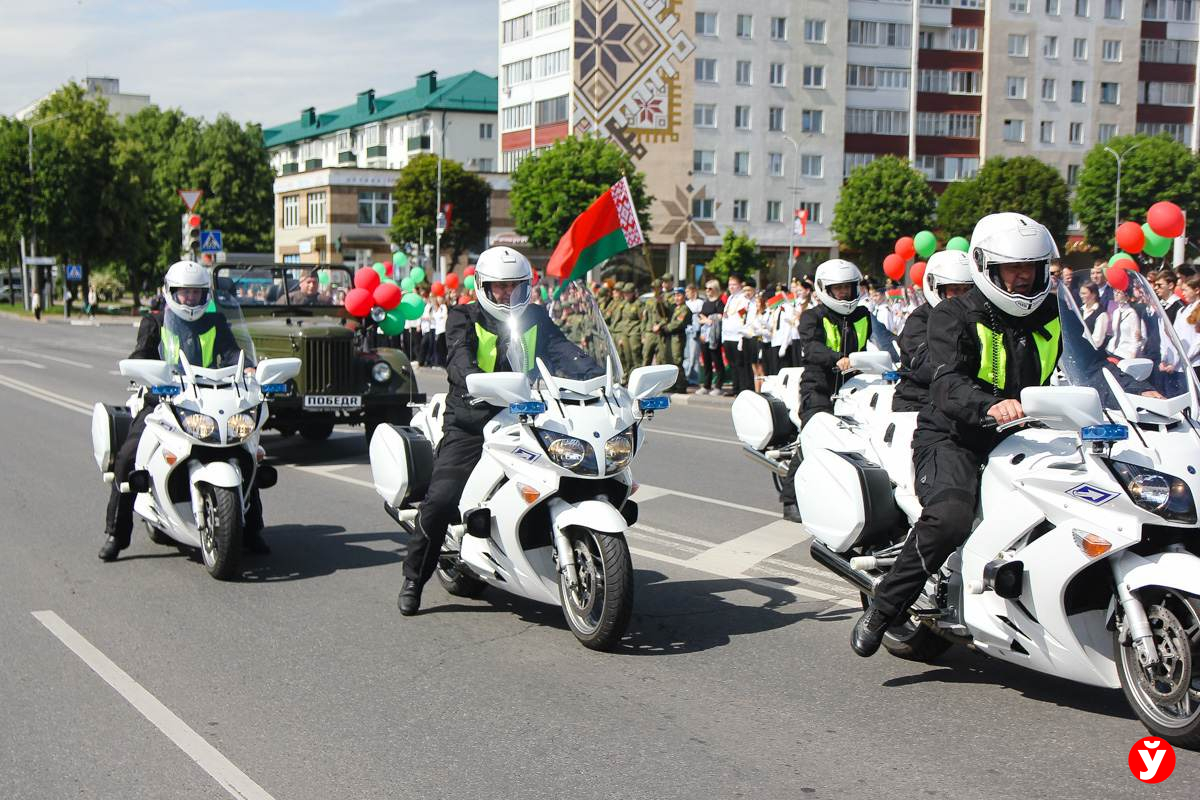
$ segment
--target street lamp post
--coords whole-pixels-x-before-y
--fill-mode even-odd
[[[1138,140],[1119,154],[1107,145],[1103,149],[1113,155],[1116,160],[1117,168],[1115,197],[1114,220],[1114,254],[1119,248],[1116,241],[1115,232],[1120,224],[1121,171],[1123,158],[1139,146],[1143,142]]]
[[[442,110],[442,123],[439,129],[439,150],[437,164],[436,195],[435,226],[435,241],[434,256],[436,263],[436,271],[440,281],[445,281],[445,272],[442,265],[441,256],[440,241],[445,228],[445,220],[442,201],[442,163],[444,156],[445,131],[448,126],[446,119],[446,111]]]
[[[798,194],[798,172],[800,164],[799,146],[796,140],[784,134],[783,138],[792,145],[794,152],[793,177],[791,196],[792,215],[789,221],[788,272],[788,278],[786,286],[786,290],[790,292],[795,263],[795,229],[796,201]]]
[[[36,257],[37,251],[36,241],[35,204],[34,168],[33,153],[33,130],[37,127],[64,118],[66,114],[57,115],[26,124],[27,130],[27,144],[28,170],[30,183],[29,190],[29,202],[30,212],[29,221],[30,227],[29,258]],[[30,310],[31,304],[31,295],[29,289],[29,281],[28,266],[25,262],[24,240],[22,236],[22,276],[23,304],[26,310]]]

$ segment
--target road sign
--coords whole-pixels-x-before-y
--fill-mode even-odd
[[[46,256],[40,257],[28,256],[23,259],[26,266],[54,266],[56,263],[56,258],[52,256]]]
[[[200,253],[215,253],[223,251],[222,232],[218,230],[208,230],[202,232],[200,242]]]
[[[201,199],[204,193],[203,189],[178,189],[177,193],[184,202],[188,212],[192,211]]]
[[[66,280],[70,282],[81,282],[83,278],[83,273],[82,266],[78,264],[66,264]]]

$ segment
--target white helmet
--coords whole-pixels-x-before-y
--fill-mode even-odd
[[[954,250],[935,252],[928,260],[922,281],[922,291],[930,306],[935,307],[943,298],[941,288],[948,285],[969,285],[973,283],[970,258],[965,252]]]
[[[170,265],[164,280],[164,291],[165,301],[171,312],[186,321],[197,321],[207,310],[211,293],[211,278],[208,270],[198,262],[183,260]],[[177,294],[180,289],[202,289],[198,299],[189,298],[195,302],[185,303]]]
[[[1059,251],[1049,231],[1041,224],[1021,214],[1006,212],[985,216],[975,226],[970,243],[971,272],[973,281],[990,301],[1007,314],[1019,317],[1027,316],[1040,306],[1050,291],[1050,261],[1059,258]],[[1010,293],[1000,278],[997,266],[1005,263],[1029,263],[1038,267],[1033,286],[1028,295]]]
[[[851,314],[862,298],[862,274],[858,267],[851,262],[840,259],[832,259],[824,262],[817,267],[814,278],[815,292],[819,300],[832,311],[845,315]],[[844,301],[835,299],[830,292],[832,287],[840,284],[853,284],[854,294],[852,298]]]
[[[477,289],[476,299],[485,311],[498,320],[504,321],[528,305],[531,295],[532,269],[529,260],[516,250],[505,246],[497,246],[484,251],[477,259],[475,277]],[[493,282],[520,282],[513,290],[506,303],[497,302],[488,285]]]

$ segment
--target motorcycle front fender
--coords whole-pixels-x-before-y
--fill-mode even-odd
[[[1117,556],[1118,562],[1117,578],[1133,591],[1149,587],[1160,587],[1172,589],[1200,597],[1200,558],[1190,553],[1182,552],[1163,552],[1143,557],[1125,550]]]
[[[550,509],[552,524],[555,529],[560,531],[566,527],[578,526],[605,533],[617,534],[624,533],[629,525],[618,509],[614,508],[610,503],[598,500],[588,500],[573,504],[568,503],[560,498],[556,498],[550,505]]]
[[[242,476],[239,468],[228,462],[218,461],[201,464],[197,464],[190,473],[190,480],[193,485],[204,483],[214,486],[240,490],[242,483]]]

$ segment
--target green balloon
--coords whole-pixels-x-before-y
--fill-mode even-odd
[[[946,249],[949,250],[955,250],[963,252],[969,252],[969,242],[965,237],[959,236],[955,236],[948,241]]]
[[[408,256],[404,252],[398,251],[392,254],[392,262],[395,267],[406,267],[409,262]]]
[[[413,291],[416,285],[416,283],[411,276],[401,279],[400,285],[402,290],[407,293]]]
[[[372,267],[377,273],[382,279],[387,276],[386,266],[381,262],[375,262]]]
[[[464,282],[465,287],[469,290],[474,290],[476,287],[476,283],[474,275],[470,275],[465,277]]]
[[[1166,255],[1169,251],[1173,243],[1173,239],[1160,236],[1151,229],[1148,223],[1144,223],[1142,227],[1145,237],[1145,243],[1142,251],[1153,258],[1160,258]]]
[[[386,284],[399,285],[397,281],[390,277],[384,277],[380,280],[381,284]]]
[[[399,335],[403,333],[405,325],[405,319],[400,308],[398,307],[387,312],[383,320],[379,323],[379,327],[382,332],[387,335]]]
[[[331,282],[331,275],[329,270],[319,270],[318,275],[318,281],[320,286],[328,286]]]
[[[917,253],[922,259],[926,259],[934,253],[937,247],[937,241],[935,235],[931,232],[926,230],[918,233],[914,238],[914,243]]]
[[[412,320],[418,319],[423,313],[425,307],[425,303],[424,299],[414,292],[409,294],[405,294],[398,309],[405,319]]]
[[[1109,266],[1113,266],[1117,261],[1126,260],[1136,261],[1133,256],[1120,251],[1118,251],[1109,259],[1108,264]]]
[[[424,270],[420,267],[414,267],[410,272],[410,276],[416,284],[422,283],[425,279],[426,275]]]

